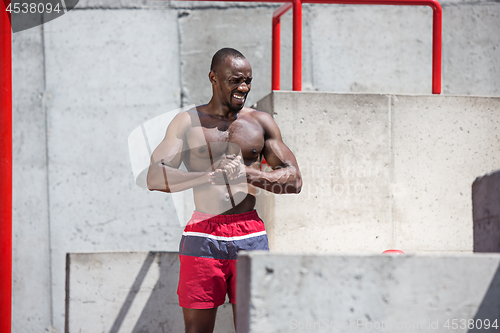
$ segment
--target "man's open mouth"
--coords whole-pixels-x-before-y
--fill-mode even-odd
[[[243,103],[245,100],[245,95],[241,95],[233,94],[232,97],[238,102]]]

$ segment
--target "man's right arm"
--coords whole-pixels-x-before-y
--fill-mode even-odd
[[[191,127],[190,115],[186,112],[182,112],[175,117],[170,124],[167,129],[165,137],[152,154],[147,176],[147,183],[148,189],[152,191],[173,192],[178,192],[201,185],[209,183],[211,175],[209,172],[187,172],[179,169],[182,162],[183,155],[187,152],[185,141],[186,133]]]

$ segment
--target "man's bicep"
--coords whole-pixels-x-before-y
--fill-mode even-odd
[[[263,152],[264,157],[271,168],[274,169],[281,167],[292,166],[296,166],[297,162],[293,154],[289,148],[284,144],[282,140],[268,139],[265,144]]]
[[[164,164],[174,168],[178,168],[182,161],[182,153],[183,141],[178,139],[172,140],[168,140],[165,138],[158,146],[153,152],[151,158],[151,164],[155,163],[162,160]]]
[[[151,164],[155,163],[162,160],[164,164],[174,168],[178,168],[182,161],[182,154],[184,149],[185,141],[185,127],[174,119],[167,129],[166,134],[164,138],[158,146],[156,147],[151,156]]]
[[[292,152],[285,144],[282,139],[281,133],[278,126],[270,116],[266,119],[265,125],[266,139],[263,151],[263,155],[269,165],[274,169],[280,167],[285,167],[290,165],[295,166],[297,165],[296,159]]]

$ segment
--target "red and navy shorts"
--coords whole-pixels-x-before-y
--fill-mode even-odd
[[[244,213],[231,215],[214,215],[206,214],[195,211],[191,219],[186,226],[179,246],[180,270],[179,283],[177,293],[179,297],[180,306],[185,308],[206,309],[217,307],[223,304],[227,293],[231,303],[236,304],[236,266],[237,252],[241,250],[251,251],[256,250],[269,250],[267,236],[264,224],[254,209],[253,211]]]

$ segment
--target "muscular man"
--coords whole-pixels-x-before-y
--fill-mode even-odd
[[[251,87],[252,69],[246,58],[236,50],[224,47],[213,56],[209,78],[212,85],[213,94],[209,103],[178,114],[169,125],[164,139],[153,152],[147,177],[148,189],[166,192],[175,192],[193,188],[195,211],[183,234],[179,250],[181,264],[178,291],[179,301],[184,313],[186,332],[213,332],[217,307],[223,304],[227,293],[235,311],[235,261],[237,250],[269,250],[264,225],[254,209],[256,201],[256,191],[262,189],[276,193],[299,193],[302,185],[301,177],[295,157],[282,140],[280,130],[270,115],[244,106]],[[273,170],[269,172],[260,171],[259,166],[262,155]],[[181,163],[185,165],[187,171],[179,170]]]

